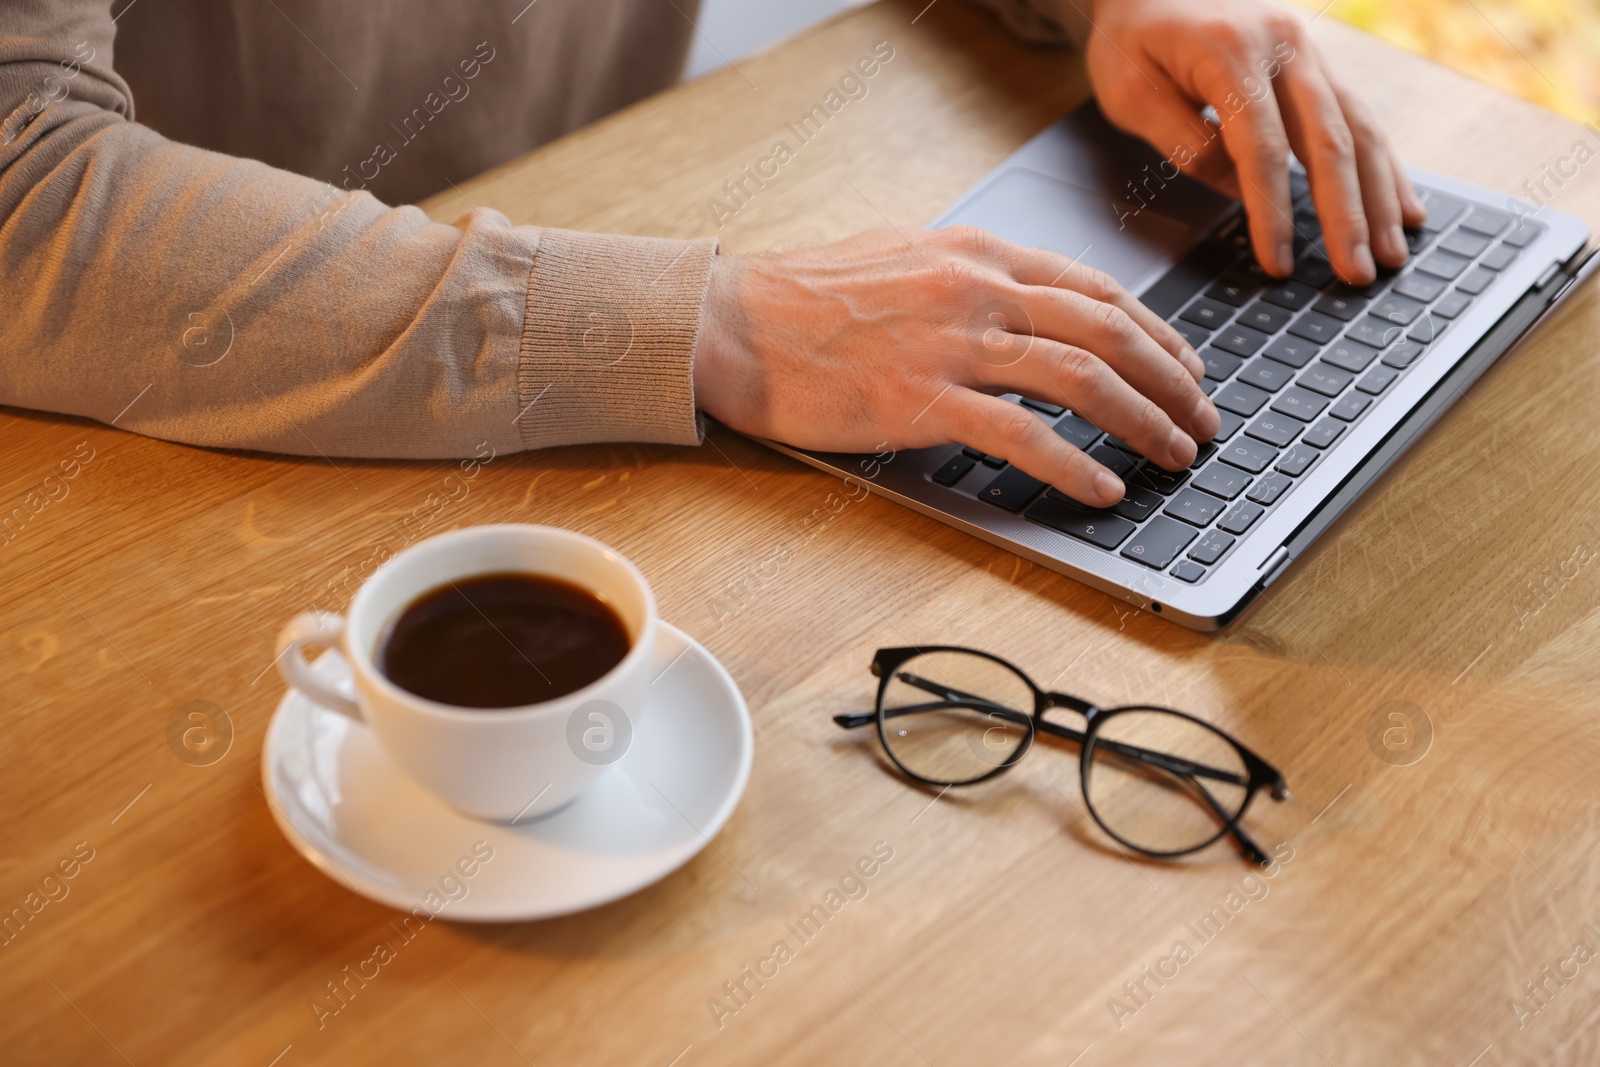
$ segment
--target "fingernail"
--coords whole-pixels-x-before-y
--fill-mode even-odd
[[[1125,494],[1125,487],[1120,479],[1106,471],[1100,471],[1095,478],[1095,487],[1100,499],[1109,505],[1120,502]]]
[[[1189,419],[1189,423],[1196,436],[1201,439],[1211,439],[1220,428],[1220,416],[1211,401],[1207,397],[1202,397],[1195,407]]]
[[[1370,248],[1366,243],[1358,243],[1352,251],[1352,257],[1356,270],[1364,276],[1376,274],[1376,268]]]
[[[1179,468],[1186,468],[1194,459],[1197,454],[1197,446],[1191,437],[1175,426],[1169,438],[1168,449],[1170,457]]]
[[[1204,378],[1205,369],[1203,362],[1192,348],[1184,347],[1181,361],[1197,383]]]
[[[1409,250],[1402,227],[1396,223],[1390,230],[1390,243],[1396,257],[1403,260],[1407,257]]]
[[[1279,246],[1277,259],[1279,272],[1286,275],[1292,272],[1294,268],[1293,249],[1292,239],[1283,241]]]

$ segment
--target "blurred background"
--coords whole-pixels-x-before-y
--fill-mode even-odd
[[[1345,21],[1437,62],[1580,121],[1600,119],[1600,0],[1333,0],[1293,0],[1306,9]],[[704,0],[685,77],[694,78],[857,4],[860,0]]]
[[[1585,123],[1600,118],[1600,0],[1335,0],[1325,17],[1335,17],[1454,69]],[[1316,10],[1323,6],[1315,0],[1296,0],[1302,6]]]

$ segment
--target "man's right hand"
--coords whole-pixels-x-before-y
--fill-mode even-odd
[[[1122,480],[1063,439],[1029,409],[999,398],[1012,392],[1070,408],[1168,470],[1183,470],[1220,425],[1218,413],[1198,386],[1204,365],[1178,333],[1109,277],[1057,254],[1009,244],[982,230],[959,227],[934,231],[874,230],[823,248],[753,258],[715,257],[693,369],[697,406],[734,429],[808,449],[862,453],[960,443],[997,456],[1088,505],[1109,506],[1125,496]]]

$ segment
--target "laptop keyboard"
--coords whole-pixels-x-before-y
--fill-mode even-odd
[[[1354,288],[1338,282],[1328,261],[1304,173],[1291,173],[1297,266],[1289,280],[1271,279],[1254,262],[1243,217],[1237,215],[1146,294],[1146,302],[1178,307],[1168,320],[1197,351],[1207,370],[1202,386],[1217,406],[1222,426],[1185,472],[1169,472],[1141,458],[1132,447],[1061,407],[1025,397],[1009,396],[1051,423],[1058,434],[1124,479],[1128,495],[1111,509],[1088,508],[997,458],[963,447],[930,475],[931,480],[1188,583],[1199,582],[1318,462],[1543,230],[1541,226],[1425,188],[1418,189],[1430,212],[1425,225],[1407,234],[1411,258],[1400,272],[1385,271],[1369,286]]]

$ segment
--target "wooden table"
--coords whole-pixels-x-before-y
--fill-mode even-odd
[[[756,764],[744,802],[715,844],[678,873],[622,902],[558,921],[485,927],[435,923],[319,1030],[312,1001],[392,931],[394,912],[357,897],[301,860],[276,829],[259,787],[261,737],[284,687],[270,667],[275,630],[309,599],[337,589],[399,518],[441,490],[445,465],[259,458],[176,446],[70,419],[0,412],[4,500],[16,502],[74,455],[76,477],[0,551],[4,834],[0,908],[20,907],[61,860],[75,875],[0,951],[0,1061],[77,1064],[524,1063],[544,1064],[1408,1064],[1593,1063],[1600,1054],[1600,884],[1600,571],[1593,488],[1600,479],[1600,311],[1593,286],[1468,394],[1308,565],[1236,632],[1217,638],[1187,632],[875,497],[837,506],[839,483],[719,429],[699,450],[616,445],[497,457],[428,531],[497,520],[553,523],[597,536],[633,556],[656,586],[664,615],[707,643],[742,685],[755,717]],[[873,225],[918,226],[1085,92],[1074,56],[1022,49],[954,1],[868,8],[642,105],[435,199],[435,217],[490,204],[520,222],[677,236],[718,232],[707,202],[880,40],[896,55],[857,100],[719,232],[732,253],[827,241]],[[1208,715],[1285,768],[1295,799],[1254,813],[1258,836],[1292,856],[1261,882],[1225,847],[1177,867],[1131,862],[1085,821],[1071,757],[1047,748],[992,786],[935,799],[883,771],[870,738],[841,734],[827,717],[869,701],[871,649],[916,641],[962,641],[1006,653],[1037,676],[1096,700],[1162,702]],[[1510,192],[1591,133],[1320,18],[1315,35],[1378,108],[1409,160]],[[721,1024],[709,1005],[879,841],[894,857],[823,932]],[[226,756],[204,767],[175,758],[167,726],[188,700],[220,706],[235,732]],[[1560,191],[1554,205],[1600,222],[1600,190],[1590,167]],[[1417,733],[1371,745],[1400,710]],[[1226,922],[1204,943],[1193,930],[1220,905]]]

